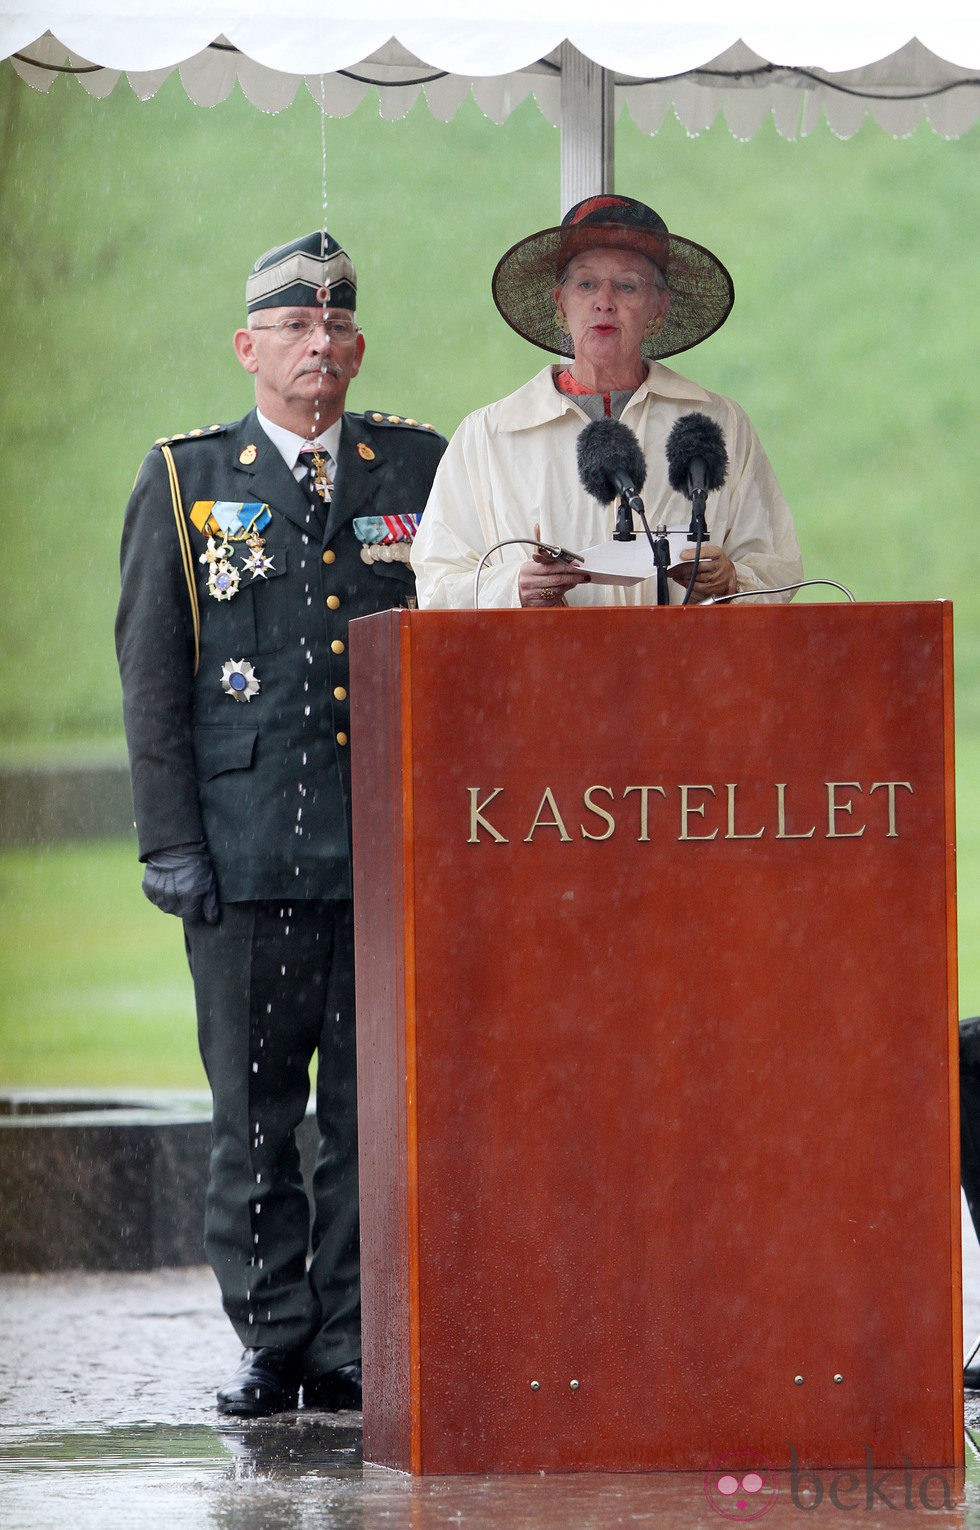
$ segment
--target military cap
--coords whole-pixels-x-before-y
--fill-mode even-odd
[[[256,261],[246,283],[246,306],[248,314],[267,307],[327,306],[352,310],[356,309],[356,271],[346,251],[324,230],[319,230],[268,251]]]

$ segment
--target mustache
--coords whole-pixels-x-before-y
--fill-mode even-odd
[[[300,369],[300,375],[312,374],[323,375],[330,375],[336,377],[340,377],[340,370],[336,365],[329,361],[323,361],[318,363],[305,366]]]

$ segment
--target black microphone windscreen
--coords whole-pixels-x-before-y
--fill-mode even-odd
[[[691,465],[696,459],[703,463],[705,474],[704,488],[709,491],[717,490],[724,484],[728,467],[728,457],[722,431],[716,422],[703,413],[693,412],[678,418],[671,431],[666,446],[669,482],[672,489],[683,494],[688,493],[688,479]]]
[[[629,482],[637,494],[642,490],[646,475],[646,463],[638,440],[630,428],[619,421],[608,418],[594,421],[587,425],[578,438],[577,455],[580,480],[588,494],[607,505],[620,491],[620,484],[617,480]]]

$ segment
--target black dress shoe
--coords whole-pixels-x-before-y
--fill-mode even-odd
[[[217,1410],[223,1414],[256,1417],[295,1409],[298,1402],[301,1352],[270,1347],[245,1348],[239,1367],[217,1392]]]
[[[303,1383],[303,1407],[325,1411],[360,1410],[362,1406],[362,1364],[358,1361],[343,1365],[331,1371],[315,1376],[307,1376]]]
[[[967,1391],[980,1391],[980,1361],[975,1361],[964,1368],[964,1386]]]

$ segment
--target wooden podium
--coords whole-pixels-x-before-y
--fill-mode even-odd
[[[937,603],[687,609],[384,613],[351,624],[366,1459],[418,1473],[705,1469],[714,1464],[839,1466],[957,1466],[963,1463],[952,725],[951,606]]]

